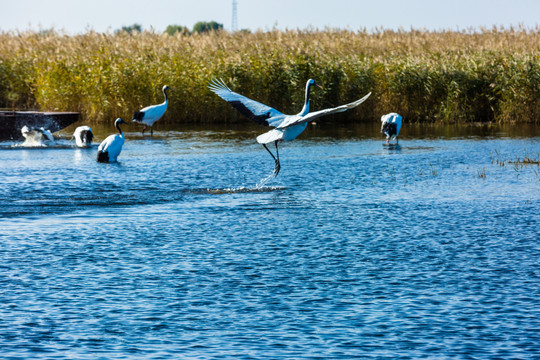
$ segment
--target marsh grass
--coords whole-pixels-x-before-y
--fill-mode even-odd
[[[538,154],[536,157],[532,156],[531,155],[526,153],[523,158],[518,158],[514,161],[509,161],[509,163],[511,163],[521,165],[539,165],[540,167],[540,157]]]
[[[484,168],[483,168],[477,171],[477,173],[479,178],[486,179],[487,177],[486,169]]]
[[[236,112],[206,88],[212,78],[222,78],[233,90],[287,113],[297,113],[302,107],[305,83],[308,78],[315,78],[325,88],[312,93],[312,106],[315,110],[354,101],[372,90],[372,98],[355,110],[338,115],[340,121],[376,121],[385,113],[397,110],[410,122],[454,123],[477,122],[540,122],[540,28],[532,29],[484,29],[480,31],[442,32],[381,30],[373,32],[362,31],[358,32],[334,30],[278,31],[247,33],[217,32],[187,36],[179,33],[174,36],[147,32],[129,34],[122,32],[113,34],[92,32],[71,36],[55,32],[0,33],[0,108],[29,108],[53,111],[79,111],[86,122],[106,122],[117,117],[130,118],[133,112],[143,106],[162,102],[161,86],[166,84],[173,88],[168,112],[162,121],[169,124],[246,121]]]
[[[515,160],[507,160],[501,159],[501,154],[497,151],[495,151],[495,155],[491,155],[491,164],[495,164],[503,168],[509,166],[507,165],[512,165],[515,170],[517,170],[528,165],[535,165],[540,166],[540,154],[534,155],[525,150],[523,157],[519,157]]]

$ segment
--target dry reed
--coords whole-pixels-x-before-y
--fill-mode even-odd
[[[218,32],[188,36],[178,34],[174,36],[150,32],[134,33],[88,33],[72,36],[54,32],[38,33],[34,32],[0,33],[0,108],[34,108],[53,111],[80,111],[86,121],[96,122],[107,121],[118,116],[127,118],[140,107],[162,101],[161,86],[166,84],[173,88],[169,109],[163,121],[169,123],[235,121],[241,119],[227,104],[208,91],[207,84],[212,78],[223,78],[232,89],[287,113],[295,113],[302,107],[304,84],[308,78],[314,78],[324,86],[324,90],[314,92],[312,104],[315,110],[356,100],[369,91],[373,92],[371,99],[356,110],[338,116],[345,121],[371,121],[390,111],[400,112],[407,121],[432,122],[540,122],[540,32],[538,27],[534,29],[492,29],[432,32],[420,30],[360,32],[334,30],[278,31],[247,33]]]

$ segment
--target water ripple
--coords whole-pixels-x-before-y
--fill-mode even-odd
[[[509,159],[517,158],[538,139],[448,140],[402,140],[400,151],[383,148],[379,140],[315,141],[299,139],[281,150],[282,173],[260,185],[273,168],[273,161],[257,144],[206,138],[200,141],[183,136],[180,141],[134,140],[127,142],[117,165],[96,164],[94,149],[0,149],[3,163],[0,172],[0,347],[4,358],[65,359],[174,359],[178,358],[227,359],[323,358],[327,359],[500,358],[535,358],[540,356],[540,308],[538,284],[540,280],[538,231],[540,203],[538,168],[493,165],[492,154]],[[477,175],[485,167],[486,177]]]

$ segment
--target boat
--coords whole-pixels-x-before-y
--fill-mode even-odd
[[[78,121],[80,113],[76,112],[50,112],[28,111],[0,111],[0,140],[16,140],[22,138],[21,129],[24,126],[40,128],[42,127],[47,130],[54,133]]]

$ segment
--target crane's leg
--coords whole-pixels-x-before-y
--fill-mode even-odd
[[[145,124],[142,130],[142,135],[144,138],[144,133],[147,127]]]
[[[150,126],[151,132],[151,136],[153,136],[153,125]]]
[[[278,157],[276,158],[266,145],[267,144],[263,144],[264,148],[268,151],[274,160],[275,161],[274,176],[277,176],[280,170],[279,154],[277,151],[278,149],[277,142],[276,140],[275,144]]]
[[[275,144],[277,159],[275,165],[275,176],[277,176],[279,172],[281,167],[280,164],[279,156],[278,145],[278,139],[277,141],[276,139]]]

